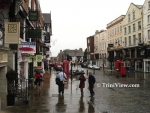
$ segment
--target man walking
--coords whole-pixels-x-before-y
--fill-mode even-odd
[[[93,77],[92,72],[89,72],[88,83],[89,81],[89,88],[91,96],[89,97],[93,97],[95,94],[93,90],[95,82],[96,81],[94,75]]]
[[[64,83],[63,83],[65,79],[67,79],[66,75],[62,70],[61,68],[60,71],[57,76],[57,79],[58,77],[60,81],[58,85],[58,90],[60,96],[61,92],[63,96],[64,92]]]

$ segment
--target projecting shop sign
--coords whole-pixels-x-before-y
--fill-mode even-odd
[[[5,41],[4,39],[5,43],[10,44],[19,44],[20,32],[20,22],[5,22]]]

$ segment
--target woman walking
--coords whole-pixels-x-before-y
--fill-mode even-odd
[[[79,87],[81,92],[81,96],[85,95],[84,94],[83,89],[85,87],[85,83],[86,79],[84,75],[85,74],[81,74],[79,78],[80,82]]]

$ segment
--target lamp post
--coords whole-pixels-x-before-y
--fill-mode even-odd
[[[92,66],[94,63],[94,58],[95,60],[94,55],[96,54],[92,53],[90,54],[93,55],[93,59],[92,63],[93,61]],[[95,74],[95,69],[93,67],[93,74]]]

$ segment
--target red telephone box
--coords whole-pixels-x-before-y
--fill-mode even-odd
[[[63,62],[63,71],[66,75],[68,79],[69,76],[69,61],[65,60]]]
[[[116,63],[116,69],[121,76],[125,76],[126,74],[126,67],[124,67],[122,61],[121,60],[117,60]]]

